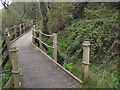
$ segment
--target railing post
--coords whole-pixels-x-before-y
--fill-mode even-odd
[[[25,34],[25,23],[23,23],[23,28]]]
[[[31,20],[31,27],[33,27],[33,20]]]
[[[34,45],[35,40],[34,42],[34,30],[32,28],[32,42]]]
[[[27,19],[25,23],[26,31],[28,30],[28,24]]]
[[[6,32],[6,41],[7,41],[7,52],[9,56],[9,59],[11,59],[11,56],[9,50],[11,46],[11,37],[10,37],[10,34],[8,32]],[[10,68],[12,64],[12,62],[10,61]],[[7,30],[6,30],[7,31]]]
[[[39,33],[39,37],[42,42],[42,35],[40,31]],[[40,49],[42,50],[43,46],[42,48],[42,44],[39,40]]]
[[[22,34],[21,28],[21,24],[19,25],[20,35]]]
[[[37,26],[37,18],[36,20],[36,28]]]
[[[20,88],[19,81],[19,73],[17,59],[17,53],[18,49],[15,48],[17,47],[11,47],[9,51],[10,51],[11,58],[12,64],[12,71],[13,75],[14,83],[15,88]]]
[[[7,32],[7,28],[6,31],[6,35],[7,47],[7,51],[9,55],[9,50],[11,45],[10,41],[11,42],[10,34]]]
[[[84,41],[83,44],[83,61],[82,62],[83,66],[82,79],[84,82],[88,79],[89,67],[89,63],[90,65],[89,61],[89,57],[90,49],[90,45],[91,45],[89,41]]]
[[[53,48],[54,46],[53,53],[54,59],[57,63],[57,34],[55,33],[53,33]]]
[[[34,39],[35,35],[35,25],[33,25],[33,44],[35,44],[35,37]]]
[[[9,33],[7,36],[7,51],[9,55],[9,51],[11,44],[11,39]]]
[[[15,38],[17,37],[16,28],[16,26],[14,26],[14,30]]]

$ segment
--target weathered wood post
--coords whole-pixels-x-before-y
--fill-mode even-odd
[[[39,33],[39,37],[42,42],[42,35],[40,31]],[[42,48],[42,44],[39,40],[40,49],[42,50],[43,46]]]
[[[25,23],[26,31],[28,30],[28,24],[27,19]]]
[[[9,58],[10,59],[11,59],[11,56],[9,50],[11,46],[11,38],[9,33],[6,29],[6,35],[7,47],[7,51]],[[10,69],[11,69],[12,63],[10,60]]]
[[[57,34],[55,33],[53,33],[53,48],[54,46],[53,53],[54,59],[57,63]]]
[[[37,26],[37,18],[36,20],[36,28]]]
[[[13,75],[14,83],[15,88],[20,88],[19,81],[19,73],[17,59],[17,53],[18,49],[15,47],[11,47],[9,51],[10,51],[11,58],[12,66],[12,71]]]
[[[7,46],[7,51],[9,55],[9,50],[11,45],[10,41],[11,42],[10,34],[7,32],[8,29],[6,29],[6,36]]]
[[[17,37],[17,32],[16,34],[17,30],[16,32],[16,26],[14,26],[14,30],[15,38]]]
[[[35,38],[34,37],[36,36],[35,33],[35,25],[33,25],[33,40],[33,44],[35,44]]]
[[[22,34],[21,27],[21,23],[19,26],[20,36]]]
[[[33,20],[31,20],[31,27],[33,27]]]
[[[6,31],[6,35],[7,47],[7,52],[10,60],[11,57],[10,56],[9,48],[10,50],[11,44],[11,38],[9,32],[7,31],[8,29],[7,27]],[[11,64],[12,64],[10,61],[10,67],[11,69]]]
[[[34,31],[32,27],[32,42],[34,45]]]
[[[23,28],[25,34],[25,23],[23,23]]]
[[[11,34],[7,33],[7,40],[6,38],[7,42],[7,51],[9,55],[9,51],[11,44],[11,40],[10,35]]]
[[[89,57],[90,49],[90,45],[91,45],[89,41],[84,41],[83,44],[83,62],[82,60],[83,67],[82,80],[85,81],[88,79],[89,69],[89,63],[90,65],[89,61]]]

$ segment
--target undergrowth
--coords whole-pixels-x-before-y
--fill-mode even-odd
[[[112,14],[114,15],[110,18],[103,18],[88,20],[81,20],[77,22],[72,24],[71,26],[67,26],[64,31],[64,32],[62,31],[58,32],[58,49],[59,55],[63,57],[64,58],[64,62],[63,67],[70,71],[72,73],[77,77],[80,79],[82,79],[82,71],[78,68],[80,68],[80,64],[79,64],[82,60],[83,46],[82,45],[83,41],[90,41],[91,45],[90,56],[90,63],[91,63],[90,67],[90,71],[94,73],[95,75],[94,77],[96,81],[94,82],[90,79],[89,78],[82,87],[95,88],[118,88],[119,84],[118,77],[118,73],[117,62],[119,58],[116,52],[117,52],[116,46],[119,42],[117,38],[118,34],[116,33],[115,33],[118,28],[117,18],[117,14]],[[46,53],[52,57],[53,57],[52,52],[52,50],[45,51]],[[43,39],[45,40],[47,44],[52,44],[49,42],[53,40],[48,38],[48,41],[47,39]],[[58,58],[58,61],[60,61],[60,58]],[[110,62],[112,63],[114,64],[110,64]],[[111,35],[111,37],[108,36]]]
[[[82,87],[87,88],[120,88],[119,83],[118,67],[118,63],[120,59],[119,54],[119,47],[120,41],[118,37],[119,27],[118,15],[118,11],[115,9],[108,10],[108,9],[104,7],[104,4],[92,7],[91,9],[88,9],[90,4],[89,3],[87,8],[85,8],[85,18],[81,19],[82,18],[75,19],[71,21],[71,25],[67,25],[66,23],[66,26],[64,30],[59,30],[57,34],[58,38],[57,37],[58,43],[58,54],[59,52],[58,58],[58,62],[61,62],[61,57],[64,62],[61,65],[72,73],[81,80],[82,80],[82,76],[81,65],[83,54],[83,47],[82,45],[84,41],[90,41],[91,44],[90,49],[90,70],[94,75],[94,77],[95,81],[93,81],[89,78],[84,84]],[[44,38],[47,44],[52,44],[49,42],[52,42],[52,39],[46,39]],[[44,51],[52,57],[52,50],[45,51],[44,49]],[[97,6],[97,10],[96,8]]]

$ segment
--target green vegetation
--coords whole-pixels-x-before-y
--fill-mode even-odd
[[[94,75],[95,82],[90,79],[89,79],[81,86],[79,87],[88,88],[120,88],[119,83],[119,71],[120,51],[120,3],[102,3],[98,2],[94,3],[90,2],[83,3],[83,2],[77,3],[73,3],[51,2],[41,2],[39,3],[12,3],[9,7],[9,9],[3,9],[2,18],[2,22],[3,32],[5,27],[10,27],[16,24],[16,25],[20,23],[25,21],[27,19],[33,20],[37,19],[41,21],[37,23],[39,24],[37,29],[41,29],[44,33],[48,34],[57,33],[58,37],[58,61],[61,65],[72,73],[77,77],[82,80],[82,73],[81,68],[83,53],[83,48],[82,43],[85,41],[90,41],[91,45],[90,54],[90,70]],[[43,37],[43,41],[48,44],[52,46],[53,38]],[[6,83],[10,76],[9,74],[8,76],[3,74],[3,79],[4,85]],[[52,49],[47,50],[43,49],[46,53],[52,57],[53,57],[52,53]],[[7,65],[5,69],[9,69],[9,65]]]
[[[119,77],[118,72],[119,68],[118,67],[118,63],[120,59],[119,52],[120,54],[119,47],[120,43],[119,36],[119,25],[118,14],[117,5],[115,8],[111,7],[110,8],[111,3],[88,3],[86,7],[84,9],[84,13],[82,18],[73,19],[75,18],[73,17],[68,17],[69,16],[74,16],[70,13],[67,11],[70,10],[69,5],[71,3],[52,3],[53,7],[51,11],[50,9],[47,14],[49,16],[48,19],[47,26],[48,24],[48,30],[47,28],[49,34],[52,32],[57,32],[58,38],[58,61],[59,63],[63,62],[63,67],[67,69],[76,76],[80,79],[82,79],[81,74],[82,76],[81,68],[83,52],[83,48],[82,43],[85,41],[90,41],[91,45],[90,56],[90,61],[91,65],[90,66],[90,71],[94,74],[95,82],[90,79],[88,79],[87,83],[86,81],[83,87],[90,88],[119,88]],[[58,27],[62,24],[58,24],[60,23],[62,19],[66,21],[67,21],[67,22],[63,22],[65,28],[60,28]],[[51,53],[53,52],[50,50],[48,51],[44,51],[52,57]],[[46,39],[44,38],[48,45],[51,39]],[[58,21],[56,21],[55,17],[58,17],[57,19],[61,18],[63,18]],[[71,19],[68,23],[67,17],[68,18]],[[53,26],[57,28],[53,29],[49,27],[53,27]],[[63,10],[64,6],[68,7]],[[55,13],[55,11],[59,12],[59,13],[59,17],[58,13]],[[61,16],[67,16],[66,18]],[[119,3],[113,3],[115,4],[113,5],[117,4]],[[55,23],[53,25],[52,21],[53,22]],[[62,59],[64,59],[64,63],[63,61]],[[60,10],[61,12],[58,11]],[[53,19],[50,18],[52,17]],[[44,28],[43,31],[44,33]]]

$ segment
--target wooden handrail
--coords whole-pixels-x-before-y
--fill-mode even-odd
[[[21,24],[17,26],[15,26],[11,28],[7,28],[6,31],[5,35],[5,39],[2,45],[5,49],[5,44],[6,42],[7,50],[8,55],[5,57],[9,57],[10,63],[10,72],[12,70],[13,75],[6,84],[4,88],[10,88],[13,83],[15,87],[16,88],[20,88],[19,81],[19,73],[17,61],[17,54],[16,56],[17,51],[16,47],[11,47],[11,42],[12,44],[14,40],[18,38],[21,37],[22,33],[23,35],[22,31],[24,31],[24,34],[27,30],[24,29],[30,28],[33,24],[31,22],[31,25],[29,25]],[[9,34],[9,30],[12,30],[10,29],[14,29],[14,32],[10,34],[15,34],[15,37],[13,41],[11,41],[11,36],[13,36]],[[17,37],[17,33],[18,31],[15,29],[19,26],[19,32],[20,32],[19,37]],[[3,63],[5,67],[6,62],[7,64],[8,59],[5,59],[2,64],[1,67],[2,67]],[[23,26],[23,28],[21,28],[21,25],[24,25]]]
[[[91,45],[89,41],[84,41],[83,44],[83,62],[82,60],[83,70],[82,79],[84,82],[88,79],[89,73],[89,66],[90,62],[89,64],[89,59],[90,45]]]
[[[42,51],[42,44],[43,44],[48,47],[51,48],[53,48],[53,56],[55,61],[57,62],[57,34],[55,33],[52,34],[54,35],[49,35],[45,34],[40,30],[36,30],[35,27],[37,26],[33,25],[32,34],[32,43],[35,44],[35,39],[39,40],[40,48]],[[50,46],[42,41],[42,35],[50,37],[53,37],[53,46]],[[37,39],[36,35],[36,32],[39,32],[39,37]]]

